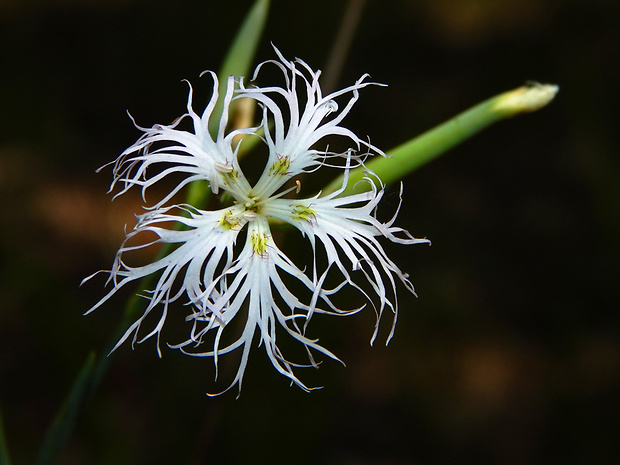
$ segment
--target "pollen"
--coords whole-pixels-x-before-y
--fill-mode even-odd
[[[249,201],[246,202],[242,205],[245,209],[245,213],[253,213],[254,215],[258,214],[261,208],[258,197],[250,197]]]

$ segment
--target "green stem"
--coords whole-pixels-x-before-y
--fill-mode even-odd
[[[356,168],[350,171],[349,183],[344,194],[351,193],[354,185],[366,176],[365,171],[370,170],[386,185],[402,179],[408,174],[441,155],[470,137],[496,122],[523,113],[535,111],[547,105],[557,93],[558,87],[553,85],[531,84],[497,95],[463,112],[444,123],[393,149],[386,154],[387,158],[377,156],[367,163],[365,167]],[[323,193],[329,193],[341,188],[343,181],[342,174],[324,189]]]

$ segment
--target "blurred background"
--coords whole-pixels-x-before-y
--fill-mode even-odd
[[[364,73],[390,86],[366,88],[346,125],[387,150],[491,96],[533,80],[560,85],[557,99],[544,110],[499,123],[406,178],[399,224],[433,243],[431,247],[387,247],[398,264],[410,274],[420,298],[411,298],[400,288],[401,311],[394,341],[384,347],[390,315],[374,348],[369,345],[375,318],[371,310],[346,319],[313,319],[314,333],[347,364],[347,368],[326,359],[319,370],[300,370],[301,380],[325,388],[307,395],[274,371],[261,348],[253,350],[240,399],[235,390],[217,398],[206,397],[234,377],[235,361],[224,362],[219,383],[214,383],[212,361],[187,357],[167,348],[158,360],[153,341],[117,350],[105,379],[76,421],[76,430],[60,462],[67,464],[230,464],[245,463],[356,464],[620,464],[617,432],[620,410],[620,316],[618,302],[620,203],[618,144],[620,2],[603,0],[367,0],[336,86],[347,86]],[[103,296],[104,276],[78,287],[84,277],[111,264],[124,232],[142,208],[137,191],[114,201],[106,193],[112,172],[94,170],[113,159],[140,136],[125,113],[128,109],[139,124],[169,123],[184,112],[187,88],[180,79],[190,79],[205,102],[211,83],[197,78],[202,69],[217,69],[252,1],[70,0],[38,1],[1,0],[0,7],[1,58],[0,191],[3,204],[0,220],[0,401],[14,464],[32,463],[44,433],[90,350],[102,351],[119,322],[129,289],[87,318],[81,315]],[[271,41],[288,57],[299,56],[315,68],[325,68],[348,5],[345,1],[294,2],[274,0],[256,62],[274,57]],[[397,203],[394,188],[385,203],[387,211]]]

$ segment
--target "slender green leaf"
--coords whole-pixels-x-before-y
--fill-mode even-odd
[[[218,74],[220,82],[220,97],[213,111],[213,116],[210,121],[209,132],[214,136],[217,132],[220,120],[219,116],[222,112],[222,103],[226,88],[225,84],[228,76],[248,76],[256,54],[256,50],[266,22],[269,9],[269,0],[256,0],[256,2],[245,18],[230,47]]]
[[[257,0],[246,16],[221,66],[218,76],[220,82],[219,91],[220,96],[214,109],[210,120],[209,131],[213,136],[217,133],[223,104],[223,97],[226,90],[226,80],[228,76],[248,76],[249,72],[254,60],[257,47],[265,25],[269,9],[270,0]],[[209,184],[205,181],[197,181],[189,185],[187,203],[199,207],[205,204],[210,194]]]
[[[2,414],[0,409],[0,465],[11,465],[11,461],[9,457],[8,447],[5,433]]]
[[[257,0],[252,8],[248,13],[237,34],[223,62],[219,72],[220,79],[225,79],[229,76],[248,76],[250,70],[255,58],[255,54],[267,19],[270,1],[268,0]],[[219,91],[223,94],[223,88]]]
[[[471,108],[440,125],[405,143],[386,153],[387,158],[376,156],[363,167],[351,170],[349,181],[345,194],[351,192],[355,183],[364,178],[366,170],[371,170],[386,185],[402,179],[407,175],[462,142],[496,122],[519,114],[538,110],[548,104],[557,93],[558,87],[553,85],[530,84],[495,96]],[[333,192],[342,186],[343,176],[340,176],[324,189],[325,193]]]
[[[72,431],[75,420],[83,403],[85,402],[87,395],[90,391],[90,379],[95,359],[95,353],[90,353],[85,363],[79,373],[70,392],[53,421],[52,425],[48,431],[39,454],[37,465],[48,465],[56,462],[65,445]]]

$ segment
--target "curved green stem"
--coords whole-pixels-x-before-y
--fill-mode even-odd
[[[558,90],[556,85],[544,85],[536,83],[514,89],[491,98],[463,112],[442,124],[387,152],[387,158],[377,156],[367,163],[365,167],[356,168],[350,171],[348,185],[344,195],[351,193],[354,185],[364,178],[366,169],[372,172],[386,185],[402,179],[407,175],[495,122],[523,113],[535,111],[547,105],[554,97]],[[324,189],[324,193],[333,192],[342,186],[343,176],[341,175]]]

